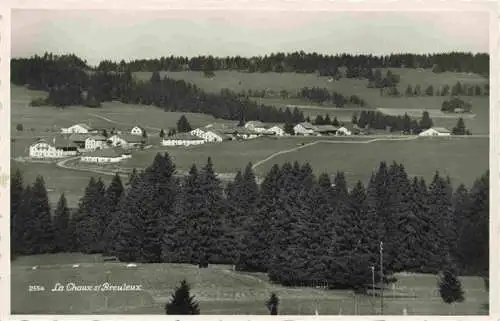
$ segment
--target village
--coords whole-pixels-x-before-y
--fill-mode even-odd
[[[182,146],[188,146],[222,142],[232,140],[247,140],[267,136],[278,137],[293,136],[284,132],[284,126],[266,124],[259,121],[250,121],[241,126],[233,126],[218,124],[211,124],[182,133],[168,133],[170,135],[154,133],[160,138],[153,143],[143,127],[138,125],[126,131],[106,128],[95,129],[84,123],[75,124],[69,127],[60,129],[60,133],[56,134],[52,139],[36,138],[34,143],[29,146],[29,159],[58,159],[79,156],[81,162],[92,163],[116,163],[131,157],[130,151],[149,148],[154,144],[167,147]],[[308,122],[302,122],[293,127],[294,136],[346,136],[357,135],[364,133],[357,126],[348,124],[338,127],[331,125],[313,125]]]

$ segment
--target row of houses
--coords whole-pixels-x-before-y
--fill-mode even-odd
[[[61,128],[61,133],[64,134],[96,134],[100,133],[100,130],[92,128],[92,127],[88,125],[83,123],[79,123],[66,128]],[[143,136],[146,130],[142,127],[137,125],[130,130],[130,135],[139,136]]]
[[[308,122],[303,122],[294,126],[294,131],[295,135],[302,135],[306,136],[311,135],[322,136],[326,135],[349,136],[355,134],[357,134],[361,131],[354,125],[344,125],[339,127],[331,125],[314,125]]]

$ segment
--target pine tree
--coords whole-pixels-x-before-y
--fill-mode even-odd
[[[104,254],[111,255],[115,252],[115,244],[121,217],[121,202],[123,201],[125,194],[124,187],[120,177],[117,173],[113,178],[111,182],[106,191],[106,208],[107,214],[104,221],[105,227],[103,234],[104,246],[103,250]]]
[[[32,187],[28,184],[23,191],[21,198],[20,204],[17,208],[17,213],[14,219],[14,224],[16,232],[15,234],[16,240],[16,254],[35,254],[33,246],[34,238],[32,233],[35,228],[35,219],[33,209],[31,205],[33,194]]]
[[[54,220],[55,239],[54,246],[54,250],[57,252],[66,252],[70,250],[68,244],[69,246],[70,232],[69,228],[70,215],[65,196],[63,192],[60,197],[55,211]]]
[[[75,220],[75,232],[77,240],[77,245],[79,250],[84,253],[97,253],[102,251],[103,247],[103,239],[102,239],[105,226],[103,225],[106,220],[105,218],[108,214],[106,211],[106,205],[105,188],[103,183],[100,178],[96,181],[92,176],[82,198],[80,199],[78,211]]]
[[[22,174],[18,168],[13,175],[10,181],[10,206],[11,210],[10,221],[11,249],[11,259],[15,259],[16,255],[20,253],[22,245],[22,235],[24,232],[22,226],[24,219],[21,212],[19,212],[19,208],[22,202],[24,188]]]
[[[463,118],[460,117],[457,122],[456,126],[452,129],[452,134],[455,135],[466,135],[467,133],[467,129],[465,126],[465,124]]]
[[[424,111],[422,115],[422,117],[419,123],[419,126],[421,130],[423,130],[431,128],[433,126],[433,122],[429,115],[430,114],[426,111]]]
[[[32,192],[31,205],[34,222],[30,224],[32,229],[27,233],[31,233],[31,248],[32,254],[51,253],[54,249],[54,231],[52,221],[52,217],[44,181],[42,177],[38,176],[33,185]]]
[[[275,293],[272,293],[270,297],[266,302],[266,306],[268,309],[270,313],[270,315],[278,315],[279,298],[278,297]]]
[[[460,280],[458,278],[457,271],[453,263],[448,256],[438,284],[440,295],[444,302],[448,304],[453,304],[457,302],[463,302],[465,298],[464,297],[464,292],[463,292]]]
[[[170,302],[166,304],[165,309],[167,315],[200,315],[200,310],[197,302],[195,302],[195,297],[190,295],[190,287],[186,281],[187,280],[183,280],[180,285],[175,291]]]
[[[188,132],[192,130],[191,126],[188,121],[186,117],[183,115],[182,115],[177,122],[177,132],[181,133]]]
[[[163,139],[165,137],[165,133],[163,129],[162,128],[159,134],[159,137]]]

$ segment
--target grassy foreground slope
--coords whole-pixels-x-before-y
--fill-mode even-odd
[[[11,288],[12,314],[102,313],[164,314],[164,305],[170,298],[171,293],[182,279],[186,279],[192,286],[193,292],[200,304],[202,314],[268,314],[264,304],[271,292],[275,292],[281,299],[280,314],[294,315],[303,314],[313,314],[316,306],[321,314],[339,315],[368,314],[378,313],[380,303],[379,299],[374,300],[372,296],[358,296],[354,299],[352,292],[339,290],[331,291],[309,288],[287,288],[277,285],[270,284],[264,274],[233,272],[229,266],[211,266],[207,269],[199,269],[195,266],[180,264],[151,264],[128,268],[122,263],[103,263],[101,257],[97,255],[65,254],[46,255],[21,257],[12,263]],[[384,313],[400,315],[406,307],[408,314],[447,315],[452,312],[451,306],[444,304],[437,291],[437,277],[433,275],[410,274],[406,275],[400,274],[394,288],[386,290]],[[479,314],[488,314],[483,306],[488,300],[488,295],[480,278],[472,277],[461,278],[467,301],[456,305],[456,314],[464,315]],[[50,292],[57,282],[65,285],[71,282],[80,285],[94,285],[106,282],[117,284],[142,285],[142,291],[136,292]],[[40,285],[45,287],[45,292],[28,292],[28,285]],[[80,264],[78,268],[71,267],[75,262]],[[33,265],[39,266],[36,270],[31,269]]]

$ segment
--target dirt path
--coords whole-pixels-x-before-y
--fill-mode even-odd
[[[258,167],[270,160],[278,156],[297,151],[301,149],[309,147],[320,143],[343,144],[367,144],[372,143],[378,141],[396,141],[411,140],[418,139],[418,136],[414,136],[410,137],[390,138],[376,138],[369,140],[356,141],[354,140],[345,141],[335,140],[319,140],[296,147],[290,149],[284,150],[274,153],[267,157],[255,163],[252,167],[254,170]]]
[[[98,114],[92,113],[88,113],[88,115],[93,116],[114,124],[130,126],[134,126],[134,124],[119,122],[103,116]],[[160,128],[153,127],[147,126],[141,126],[144,127],[146,129],[156,130],[160,131],[162,129]]]

